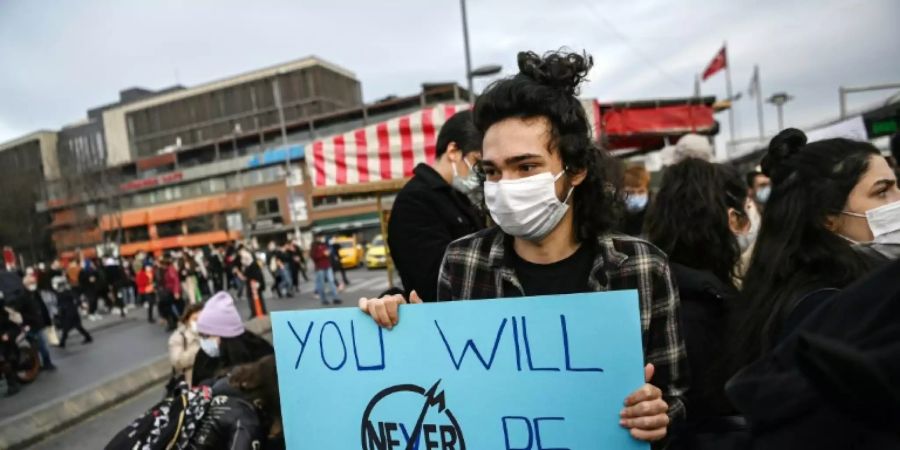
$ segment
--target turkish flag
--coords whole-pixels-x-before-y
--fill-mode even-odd
[[[723,46],[706,68],[703,73],[702,77],[703,81],[710,77],[727,66],[727,58],[726,47]]]

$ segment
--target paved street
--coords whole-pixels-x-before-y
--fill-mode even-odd
[[[145,309],[132,310],[128,318],[108,317],[98,322],[85,322],[86,327],[94,328],[94,344],[81,345],[81,336],[71,336],[66,349],[51,348],[52,357],[59,370],[51,373],[42,373],[34,383],[27,386],[19,395],[9,398],[0,398],[0,411],[1,423],[79,391],[90,389],[106,380],[115,378],[165,354],[168,335],[161,325],[147,323]],[[34,448],[100,448],[93,441],[81,443],[82,438],[99,434],[104,437],[96,442],[103,445],[109,437],[138,413],[160,399],[160,391],[135,397],[116,409],[102,413],[95,419],[83,423],[39,444]],[[363,269],[347,271],[351,284],[340,294],[347,306],[353,307],[360,296],[375,296],[388,287],[385,270],[370,271]],[[271,311],[316,308],[322,307],[313,296],[313,282],[302,285],[300,296],[287,299],[269,298],[266,303]],[[247,302],[237,302],[243,316],[247,315]]]

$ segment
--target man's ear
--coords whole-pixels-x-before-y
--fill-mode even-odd
[[[447,149],[444,155],[449,161],[454,163],[459,162],[462,158],[462,152],[455,142],[450,142],[447,147]]]

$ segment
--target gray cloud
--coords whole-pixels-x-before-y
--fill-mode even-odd
[[[83,117],[86,109],[114,100],[119,89],[136,85],[156,88],[178,83],[192,85],[315,53],[356,73],[362,82],[367,100],[416,92],[421,81],[465,81],[459,7],[456,1],[328,2],[288,1],[247,2],[232,0],[122,2],[109,0],[65,2],[10,0],[0,4],[0,142],[39,128],[56,128]],[[694,75],[702,70],[724,41],[728,41],[735,90],[746,90],[753,64],[760,64],[765,94],[784,89],[797,97],[786,109],[787,125],[805,125],[837,115],[837,86],[896,81],[900,76],[900,31],[893,22],[900,16],[900,2],[889,0],[755,1],[710,2],[697,0],[628,2],[580,0],[468,1],[473,64],[501,63],[507,76],[515,72],[515,52],[526,49],[584,48],[595,56],[596,65],[582,95],[608,100],[682,96],[692,93]],[[738,137],[756,134],[755,105],[746,98],[736,104]],[[703,84],[703,92],[724,97],[724,78],[720,74]],[[851,105],[861,106],[888,94],[853,97]],[[774,109],[766,107],[768,132],[775,129]]]

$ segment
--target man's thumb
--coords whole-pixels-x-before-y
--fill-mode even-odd
[[[415,290],[414,290],[410,293],[410,297],[409,302],[412,304],[419,304],[423,303],[422,299],[419,296]]]

